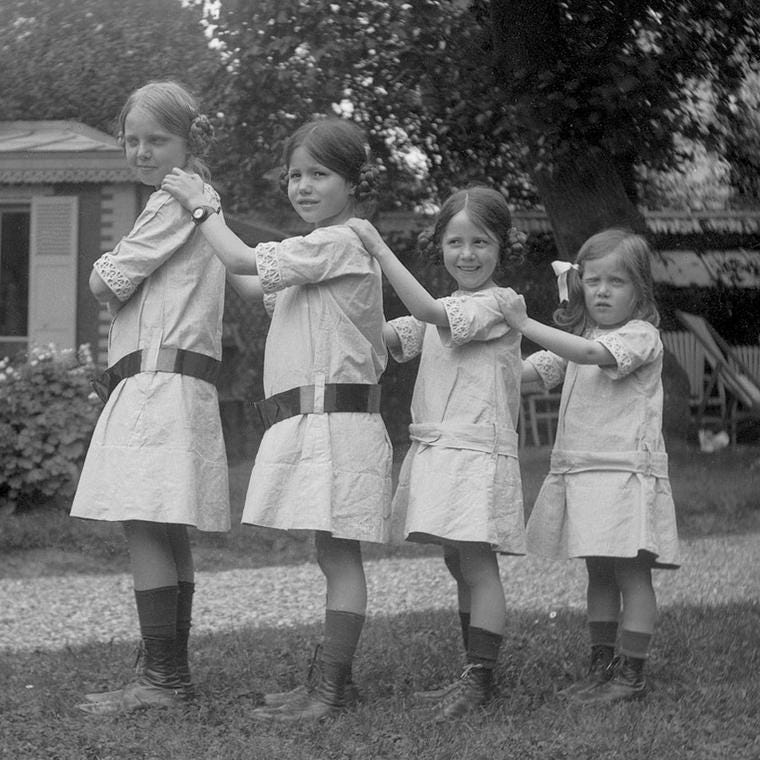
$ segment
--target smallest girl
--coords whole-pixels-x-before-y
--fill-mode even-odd
[[[523,298],[512,291],[499,294],[502,312],[509,324],[546,349],[526,358],[522,381],[540,380],[548,390],[563,381],[558,427],[548,475],[537,498],[527,526],[528,551],[553,559],[585,558],[588,575],[587,608],[592,658],[586,675],[561,693],[582,702],[610,702],[640,698],[648,690],[643,672],[656,623],[657,609],[650,570],[678,567],[678,537],[662,431],[663,386],[661,380],[663,348],[657,327],[660,318],[654,301],[649,246],[642,237],[624,229],[608,229],[589,238],[580,249],[575,264],[553,262],[559,275],[561,307],[553,315],[560,330],[539,323],[527,316]]]
[[[497,557],[497,553],[524,554],[524,519],[516,427],[520,399],[521,335],[504,322],[496,297],[495,272],[522,261],[524,236],[512,227],[507,200],[495,190],[477,186],[454,193],[442,206],[430,243],[423,252],[443,264],[458,286],[451,296],[437,300],[430,296],[396,257],[368,222],[351,222],[412,315],[388,322],[383,335],[394,358],[404,362],[422,354],[412,402],[411,446],[402,465],[393,504],[394,522],[403,526],[403,537],[411,541],[442,544],[446,565],[457,582],[458,600],[467,664],[460,678],[448,687],[416,695],[434,705],[434,720],[444,723],[485,706],[493,694],[493,676],[506,625],[506,606]]]

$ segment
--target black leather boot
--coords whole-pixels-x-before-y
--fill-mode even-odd
[[[588,670],[584,677],[559,692],[558,695],[563,697],[572,698],[609,680],[613,675],[611,667],[614,657],[614,648],[607,645],[594,645],[591,649],[591,655]]]
[[[441,723],[456,719],[478,710],[487,704],[493,698],[493,669],[485,667],[481,664],[469,664],[450,690],[438,702],[433,718],[435,722]]]
[[[457,688],[457,681],[453,682],[434,689],[414,692],[413,697],[416,701],[423,703],[431,703],[438,702],[448,694]]]
[[[264,707],[253,711],[253,717],[282,722],[311,721],[316,722],[345,711],[348,707],[346,696],[346,687],[351,669],[351,663],[331,663],[317,660],[315,667],[316,676],[310,686],[305,689],[302,695],[297,696],[278,707]]]
[[[310,691],[314,689],[319,679],[321,644],[318,644],[315,648],[308,667],[305,684],[300,685],[290,690],[281,692],[265,693],[263,699],[266,708],[278,708],[289,702],[296,700],[302,700]],[[357,685],[353,682],[351,671],[349,671],[348,679],[345,685],[344,693],[347,707],[352,708],[361,700]]]
[[[181,694],[182,698],[188,700],[193,699],[196,695],[196,690],[190,672],[188,651],[189,629],[185,630],[177,630],[177,636],[175,640],[175,648],[176,668],[177,674],[180,684]]]
[[[175,647],[176,643],[175,639],[143,638],[143,662],[142,671],[136,680],[121,689],[101,695],[87,695],[91,700],[77,706],[80,710],[92,714],[109,714],[129,712],[139,709],[151,707],[170,707],[183,703],[182,686],[177,672]]]
[[[612,675],[609,680],[593,688],[579,694],[575,697],[576,701],[590,704],[594,703],[598,704],[639,699],[647,693],[647,684],[643,672],[645,660],[622,655],[614,659],[611,667]]]

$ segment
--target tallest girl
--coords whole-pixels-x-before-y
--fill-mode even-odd
[[[242,522],[285,530],[306,529],[315,531],[318,563],[327,580],[327,595],[324,638],[309,687],[265,700],[278,707],[259,711],[257,715],[277,720],[316,720],[345,709],[350,686],[351,664],[363,625],[366,606],[366,585],[359,541],[382,542],[388,539],[391,484],[391,447],[379,410],[379,379],[386,365],[380,268],[363,247],[358,236],[343,223],[362,211],[362,204],[373,197],[375,176],[362,130],[343,119],[324,119],[305,124],[286,142],[284,156],[289,200],[301,218],[316,228],[308,235],[249,248],[212,212],[200,228],[228,269],[239,274],[258,274],[272,318],[265,348],[264,371],[265,401],[257,405],[267,428],[255,460]],[[204,207],[201,180],[180,170],[166,176],[163,186],[189,210]]]
[[[222,531],[230,529],[228,473],[215,381],[221,365],[225,271],[185,210],[159,187],[164,176],[178,165],[209,178],[203,158],[214,132],[194,96],[175,81],[150,82],[130,95],[118,119],[119,142],[138,181],[154,190],[130,232],[95,262],[90,277],[91,293],[114,314],[108,335],[108,368],[99,390],[107,402],[95,428],[71,511],[73,517],[122,522],[129,551],[144,658],[139,678],[118,690],[90,694],[79,709],[96,714],[127,712],[140,708],[175,705],[193,694],[187,651],[196,581],[187,525],[206,531]],[[218,210],[218,197],[211,185],[199,180],[203,204]]]

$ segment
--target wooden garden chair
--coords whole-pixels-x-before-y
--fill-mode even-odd
[[[697,340],[694,334],[687,330],[685,331],[662,331],[661,338],[664,346],[674,357],[686,374],[688,378],[690,395],[689,400],[690,408],[697,409],[702,402],[705,382],[705,363],[706,359],[704,348]]]
[[[700,426],[706,422],[716,422],[722,425],[726,417],[726,393],[722,384],[711,384],[712,366],[708,361],[704,348],[691,331],[662,331],[661,336],[663,345],[674,357],[687,376],[689,384],[689,407],[695,417],[699,415],[698,422]]]
[[[706,406],[705,399],[710,397],[714,390],[721,388],[727,400],[722,424],[727,428],[732,445],[736,445],[736,435],[739,422],[749,419],[760,419],[760,377],[755,376],[734,350],[703,317],[681,311],[676,311],[676,317],[695,337],[704,349],[707,362],[712,368],[703,399],[697,411],[697,424],[701,426]]]
[[[541,383],[537,381],[530,383],[523,383],[521,390],[521,434],[520,439],[523,446],[527,444],[529,439],[533,446],[552,445],[555,439],[561,393],[561,388],[550,391],[546,391]]]

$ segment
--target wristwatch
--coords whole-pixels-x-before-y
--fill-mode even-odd
[[[192,221],[196,224],[200,224],[206,220],[212,214],[218,213],[218,209],[207,205],[195,207],[191,212]]]

